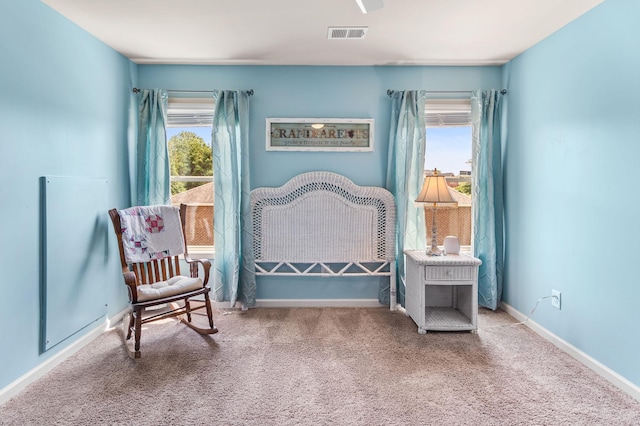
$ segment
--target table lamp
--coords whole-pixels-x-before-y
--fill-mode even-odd
[[[432,234],[431,245],[425,254],[432,256],[440,256],[444,252],[437,247],[437,241],[436,208],[443,205],[453,206],[457,206],[457,202],[451,197],[445,177],[439,174],[437,169],[434,169],[433,175],[427,176],[426,175],[422,189],[415,201],[416,205],[423,206],[432,205]]]

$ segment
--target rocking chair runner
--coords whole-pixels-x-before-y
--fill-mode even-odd
[[[125,342],[128,354],[133,358],[140,358],[140,341],[142,324],[167,318],[186,315],[186,320],[181,316],[180,321],[201,334],[213,334],[219,332],[214,325],[208,284],[211,264],[208,260],[194,260],[188,256],[184,231],[187,205],[181,204],[179,214],[180,222],[175,231],[180,233],[178,241],[181,246],[178,252],[168,250],[161,254],[155,253],[151,256],[144,250],[139,250],[150,258],[145,261],[131,261],[127,259],[136,256],[130,253],[131,249],[123,244],[123,222],[120,214],[143,214],[157,208],[174,209],[178,208],[165,206],[137,207],[119,212],[116,208],[108,211],[113,225],[119,248],[123,277],[128,289],[131,311],[125,340],[130,340],[133,329],[135,343],[133,349]],[[192,323],[191,312],[206,308],[209,328],[201,328]],[[154,315],[144,316],[146,308],[168,304],[172,309]],[[184,260],[189,265],[190,277],[180,275],[180,264],[178,255],[184,251]],[[191,307],[190,299],[198,296],[204,297],[204,306]],[[170,221],[165,221],[159,229],[170,232]],[[199,278],[200,265],[204,276]],[[178,305],[177,301],[183,301],[183,306]],[[170,212],[176,215],[176,211]]]

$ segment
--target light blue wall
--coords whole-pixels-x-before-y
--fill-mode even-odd
[[[250,100],[250,157],[253,187],[278,186],[299,173],[316,170],[325,170],[342,174],[360,185],[384,186],[386,177],[390,105],[387,89],[465,90],[501,87],[501,67],[319,67],[273,66],[171,66],[141,65],[139,69],[139,85],[144,88],[189,89],[194,90],[229,89],[253,89],[255,93]],[[269,117],[375,118],[375,151],[371,153],[299,152],[266,152],[265,147],[265,120]],[[354,298],[377,299],[378,279],[337,278],[327,279],[288,279],[269,277],[258,277],[258,299],[265,299],[321,299]]]
[[[639,30],[634,19],[640,15],[639,0],[610,0],[523,54],[504,68],[374,67],[276,67],[136,66],[36,0],[0,0],[0,163],[2,208],[0,262],[4,306],[0,313],[0,389],[68,345],[77,335],[45,354],[39,354],[40,218],[39,176],[47,175],[104,177],[110,180],[109,205],[126,206],[129,201],[129,162],[127,141],[131,136],[132,99],[130,87],[206,90],[217,88],[256,90],[251,102],[252,187],[280,185],[294,175],[311,169],[340,172],[361,185],[384,185],[389,121],[388,89],[465,90],[502,87],[502,81],[508,82],[508,140],[505,152],[505,197],[507,208],[507,254],[504,300],[525,314],[553,288],[563,292],[563,310],[553,310],[545,301],[537,308],[534,320],[640,386],[640,373],[636,362],[640,357],[638,301],[640,293],[634,262],[638,258],[640,227],[636,219],[639,202],[633,191],[640,147],[640,127]],[[376,120],[376,148],[374,153],[311,153],[265,152],[264,145],[265,117],[370,117]],[[259,298],[375,297],[377,284],[366,280],[347,286],[321,279],[303,288],[293,283],[260,282]],[[125,306],[126,298],[118,269],[118,259],[113,255],[104,266],[109,283],[105,300],[110,316]]]
[[[0,389],[60,351],[86,330],[43,354],[39,351],[40,333],[40,198],[39,177],[45,175],[93,177],[109,179],[108,204],[120,207],[128,204],[129,196],[127,143],[132,82],[135,78],[136,69],[131,62],[62,17],[38,0],[0,0],[0,132],[0,198],[2,205],[0,212],[0,268],[3,305],[0,316]],[[119,259],[111,255],[101,272],[111,284],[101,294],[110,316],[126,306],[127,297],[119,271]],[[71,264],[68,275],[75,276],[79,273]]]
[[[549,295],[554,288],[562,292],[562,311],[551,308],[548,299],[541,303],[532,318],[549,330],[640,386],[640,338],[640,280],[637,267],[640,257],[640,222],[637,217],[640,207],[637,186],[640,151],[640,30],[640,0],[608,0],[515,59],[504,69],[509,81],[508,138],[505,161],[506,238],[507,250],[504,300],[522,313],[529,313],[538,298]]]

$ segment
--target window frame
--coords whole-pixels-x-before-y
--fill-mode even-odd
[[[182,97],[170,95],[168,99],[166,128],[183,128],[184,129],[196,127],[213,128],[213,116],[215,105],[213,97]],[[213,245],[187,245],[188,254],[193,257],[214,259],[215,255],[215,240]],[[213,174],[209,176],[170,176],[170,182],[214,182]],[[187,203],[191,206],[199,206],[205,204],[197,203]],[[208,206],[213,204],[204,203]]]
[[[471,98],[428,98],[425,103],[425,163],[428,155],[428,138],[426,134],[429,128],[456,127],[472,127],[471,118]],[[474,227],[472,210],[471,212],[470,233],[470,245],[460,245],[460,252],[471,253],[473,245],[473,233]],[[469,173],[468,178],[464,178],[459,174],[463,170],[459,170],[457,177],[453,177],[460,182],[464,182],[468,181],[473,187],[472,174]],[[425,235],[427,243],[431,240],[431,236],[429,232],[428,226],[425,226],[426,235]],[[428,171],[425,167],[425,176]],[[473,205],[473,199],[470,204]]]

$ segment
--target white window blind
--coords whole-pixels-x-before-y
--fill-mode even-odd
[[[426,123],[427,127],[458,127],[471,125],[471,105],[469,99],[430,99],[426,101],[425,109]]]
[[[190,127],[205,126],[209,127],[213,125],[214,102],[213,97],[203,98],[175,98],[170,96],[168,100],[167,119],[167,127]]]

